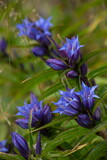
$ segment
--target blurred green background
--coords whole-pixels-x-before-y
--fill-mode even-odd
[[[80,44],[85,44],[85,46],[82,50],[82,53],[85,55],[93,51],[101,49],[107,47],[107,0],[45,0],[0,0],[0,40],[3,36],[6,40],[8,45],[7,52],[10,58],[6,59],[0,56],[0,120],[0,140],[5,139],[8,135],[8,130],[12,131],[12,128],[16,127],[13,122],[15,118],[16,106],[22,106],[25,99],[29,101],[29,95],[30,91],[34,91],[35,94],[41,98],[45,95],[44,98],[45,102],[51,103],[58,95],[57,90],[65,87],[60,85],[60,81],[58,87],[56,91],[54,87],[54,94],[50,96],[49,88],[56,84],[56,80],[58,77],[54,71],[45,71],[49,68],[38,58],[34,57],[30,50],[32,45],[36,44],[35,42],[26,38],[26,37],[22,38],[17,36],[18,32],[16,28],[16,24],[21,23],[24,18],[28,17],[34,21],[40,16],[46,18],[52,15],[52,22],[54,26],[52,29],[53,36],[56,41],[60,43],[62,38],[63,40],[67,37],[70,38],[75,35],[78,35],[80,40]],[[91,71],[103,65],[107,65],[107,54],[101,54],[96,56],[88,61],[89,71]],[[106,84],[107,75],[103,75],[95,78],[98,84]]]

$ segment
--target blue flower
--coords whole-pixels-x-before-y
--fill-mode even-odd
[[[36,27],[37,27],[43,31],[44,31],[45,34],[50,35],[52,34],[49,32],[50,28],[54,25],[51,23],[50,22],[50,21],[52,17],[50,17],[45,20],[45,19],[41,17],[38,21],[35,22]]]
[[[54,113],[67,114],[65,115],[73,116],[79,113],[81,109],[81,103],[79,98],[75,93],[73,88],[72,90],[66,91],[68,92],[60,91],[61,97],[58,102],[55,102],[53,103],[59,107],[54,111],[52,112]]]
[[[67,66],[62,60],[58,59],[50,59],[46,60],[46,63],[52,68],[56,70],[64,70],[68,68]]]
[[[15,132],[12,132],[11,136],[12,134],[12,141],[14,145],[19,151],[22,156],[26,159],[28,160],[28,159],[30,152],[28,145],[26,141],[22,136]]]
[[[37,39],[40,43],[40,44],[45,45],[49,45],[50,43],[49,38],[48,40],[47,36],[51,37],[52,33],[51,35],[50,29],[53,25],[54,24],[50,23],[50,21],[52,17],[50,17],[45,20],[45,19],[41,17],[40,19],[39,17],[39,20],[35,22],[34,23],[38,31],[40,31],[39,34],[38,33],[36,37]]]
[[[33,22],[30,22],[27,18],[23,20],[22,24],[18,24],[15,26],[19,29],[19,33],[18,36],[22,36],[25,35],[32,39],[36,40],[36,38],[39,33],[39,32],[35,27]]]
[[[7,140],[3,140],[5,141],[0,141],[0,152],[8,152],[8,149],[6,147]]]
[[[78,36],[76,36],[70,39],[66,38],[66,42],[59,50],[61,54],[62,51],[63,56],[65,52],[65,57],[69,57],[68,58],[73,60],[76,61],[77,61],[80,55],[80,48],[84,46],[85,45],[80,45],[78,40]]]
[[[21,127],[25,129],[29,128],[29,123],[30,115],[33,115],[31,116],[32,118],[31,127],[39,127],[48,123],[52,120],[52,116],[50,107],[47,105],[46,105],[43,107],[42,103],[44,102],[42,101],[39,102],[37,98],[34,94],[35,93],[31,93],[30,96],[30,104],[27,104],[25,101],[24,106],[20,107],[18,107],[19,112],[16,114],[22,116],[25,118],[18,119],[16,120],[16,124],[17,124]]]
[[[99,98],[94,92],[94,91],[97,87],[97,85],[92,87],[89,87],[82,82],[82,90],[79,92],[76,93],[82,98],[82,102],[85,108],[89,109],[88,110],[92,109],[92,108],[94,104],[95,98]]]
[[[98,106],[93,114],[93,110],[95,99],[95,98],[99,98],[94,92],[97,86],[89,87],[82,83],[82,87],[83,89],[79,92],[74,92],[75,88],[73,89],[67,89],[67,91],[66,92],[62,91],[60,91],[60,94],[61,96],[58,102],[54,102],[55,105],[59,107],[52,113],[57,113],[64,114],[70,116],[75,116],[78,123],[80,125],[87,128],[93,127],[95,125],[95,121],[99,121],[101,118],[101,110]]]
[[[49,30],[52,25],[50,22],[51,18],[49,16],[49,18],[45,20],[46,19],[41,18],[37,21],[36,22],[32,22],[27,19],[27,18],[23,20],[22,24],[19,24],[15,26],[19,29],[19,34],[17,35],[21,36],[25,35],[32,39],[36,40],[40,42],[40,44],[45,45],[49,45],[50,43],[49,39],[45,36],[51,36],[51,32]]]

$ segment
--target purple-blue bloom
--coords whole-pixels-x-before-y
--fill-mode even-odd
[[[86,109],[91,110],[94,104],[95,98],[99,98],[94,92],[94,91],[97,87],[97,85],[92,87],[89,87],[83,83],[82,84],[82,90],[79,92],[76,93],[82,98],[82,102],[85,108],[88,108]]]
[[[51,109],[50,109],[49,105],[47,105],[43,106],[43,101],[41,101],[39,102],[37,98],[34,94],[35,93],[31,92],[30,97],[30,104],[27,104],[25,101],[24,106],[20,107],[18,107],[19,112],[16,114],[22,116],[25,118],[18,119],[16,120],[16,124],[25,129],[29,128],[29,121],[31,115],[32,119],[31,127],[39,127],[44,125],[50,122],[52,119]]]
[[[40,17],[38,21],[35,22],[36,27],[37,27],[44,31],[47,35],[51,35],[51,33],[49,32],[50,28],[54,25],[49,21],[53,18],[51,17],[50,17],[45,20],[44,18]]]
[[[26,141],[22,136],[15,132],[12,132],[11,136],[12,134],[12,141],[14,145],[19,151],[22,156],[27,160],[28,160],[29,155],[30,151],[28,145]]]
[[[65,57],[69,58],[70,59],[74,59],[72,60],[77,61],[80,55],[80,48],[84,46],[85,45],[80,45],[79,43],[78,36],[74,36],[76,37],[72,37],[71,39],[66,38],[66,42],[59,50],[61,54],[61,50],[63,53],[63,57],[65,52]]]
[[[58,102],[55,102],[53,103],[59,107],[54,111],[52,112],[54,113],[67,114],[65,115],[73,116],[79,113],[81,109],[81,103],[79,97],[75,94],[74,89],[69,90],[67,92],[61,91],[60,90],[61,97]]]
[[[50,59],[46,60],[46,63],[52,68],[56,70],[64,70],[68,68],[67,66],[62,60],[58,59]]]
[[[19,29],[19,34],[17,35],[21,36],[25,35],[32,39],[39,41],[41,45],[49,45],[50,43],[49,39],[45,36],[51,36],[51,32],[49,31],[51,26],[52,26],[52,23],[50,23],[51,18],[49,16],[49,18],[45,20],[46,19],[41,18],[37,21],[36,22],[32,22],[27,19],[27,18],[23,20],[22,24],[19,24],[15,26]]]
[[[99,121],[101,118],[101,112],[100,107],[97,108],[93,114],[93,112],[92,110],[94,106],[95,98],[99,98],[94,92],[97,86],[89,87],[82,83],[82,90],[79,92],[74,92],[75,88],[73,89],[67,89],[67,91],[60,91],[60,94],[61,96],[58,102],[54,102],[55,105],[59,107],[52,113],[56,113],[65,114],[69,116],[75,116],[77,117],[76,120],[78,123],[80,125],[87,128],[93,127],[93,126],[95,123],[95,121]]]
[[[34,23],[30,21],[29,21],[27,18],[23,20],[22,24],[18,24],[15,26],[19,29],[19,33],[18,36],[22,36],[25,35],[32,39],[36,40],[37,33],[38,34],[39,34],[38,30],[34,27]]]
[[[7,140],[3,140],[5,141],[0,141],[0,152],[8,152],[8,149],[6,147]]]

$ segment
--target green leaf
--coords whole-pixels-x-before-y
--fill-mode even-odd
[[[0,159],[7,160],[25,160],[22,156],[13,154],[9,154],[0,152]]]
[[[86,139],[90,137],[95,133],[97,133],[97,132],[102,130],[106,128],[107,126],[107,121],[105,121],[99,124],[95,127],[92,129],[88,131],[90,132],[86,133],[86,134],[77,144],[76,146],[75,144],[75,146],[72,150],[68,151],[69,150],[65,151],[64,155],[66,156],[72,154],[74,150],[75,151],[79,149],[77,148],[82,145],[85,141]]]
[[[107,90],[104,92],[103,93],[98,100],[97,100],[93,109],[93,113],[94,112],[96,108],[100,105],[101,102],[102,104],[102,100],[107,96]]]
[[[107,140],[104,141],[100,143],[96,146],[95,146],[93,150],[92,148],[92,150],[87,157],[86,160],[99,160],[105,153],[106,151],[107,153]]]
[[[54,139],[49,141],[46,146],[43,152],[44,157],[45,155],[45,154],[49,152],[57,146],[61,144],[62,144],[62,143],[67,141],[68,142],[76,138],[77,137],[81,136],[85,134],[87,130],[85,128],[81,128],[78,126],[74,127],[76,128],[67,129],[67,130],[63,132],[58,135],[56,135],[56,137]],[[78,134],[79,132],[79,136]]]
[[[40,130],[51,126],[62,122],[68,120],[72,118],[68,116],[61,116],[57,118],[56,118],[51,122],[39,128],[35,129],[29,132],[36,132]]]
[[[83,57],[82,61],[79,63],[79,67],[84,63],[91,58],[96,55],[102,54],[103,52],[107,51],[107,48],[105,48],[100,50],[94,51],[92,52]]]
[[[65,90],[65,87],[61,81],[57,82],[59,83],[53,84],[54,85],[50,87],[45,91],[43,92],[41,97],[39,98],[42,99],[43,99],[58,91],[59,91],[59,90],[64,88]],[[71,84],[69,85],[73,87],[75,82],[73,81],[75,80],[70,80],[72,79],[68,80],[68,83]]]
[[[56,71],[55,71],[51,69],[46,69],[48,70],[44,70],[34,75],[29,77],[21,82],[20,85],[17,86],[17,94],[18,92],[19,93],[21,89],[21,94],[23,93],[23,94],[27,93],[27,92],[32,90],[35,86],[45,81],[49,81],[52,77],[52,76],[57,75]],[[20,95],[18,94],[17,97],[18,99]]]
[[[102,66],[94,70],[88,74],[88,78],[91,79],[96,78],[94,77],[100,76],[106,74],[107,74],[107,65],[103,66]]]

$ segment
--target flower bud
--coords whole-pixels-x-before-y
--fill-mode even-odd
[[[92,116],[94,120],[99,121],[100,121],[101,117],[101,108],[99,107],[98,106]]]
[[[36,56],[42,56],[46,53],[46,49],[42,47],[36,47],[32,48],[32,53]]]
[[[72,79],[78,76],[78,73],[76,71],[72,70],[73,71],[69,71],[67,74],[67,78],[68,77]]]
[[[79,114],[77,120],[78,124],[83,127],[88,128],[90,128],[92,123],[92,121],[91,121],[89,116],[86,114]]]
[[[46,62],[50,67],[56,70],[63,70],[67,69],[67,65],[61,60],[57,59],[48,59]]]
[[[80,66],[81,73],[82,75],[86,75],[87,73],[87,66],[84,62],[84,64],[82,64],[81,68]]]
[[[22,156],[26,159],[28,160],[29,152],[29,148],[27,143],[25,139],[20,135],[15,132],[12,132],[11,136],[12,134],[12,141],[14,145],[19,151]]]
[[[15,122],[16,124],[25,129],[28,129],[29,119],[25,118],[21,118],[23,119],[17,119]]]
[[[36,154],[40,155],[41,153],[41,138],[40,131],[38,134],[36,146]]]
[[[43,119],[43,123],[46,124],[52,121],[52,115],[50,107],[47,105],[45,105],[43,109],[44,114]]]

